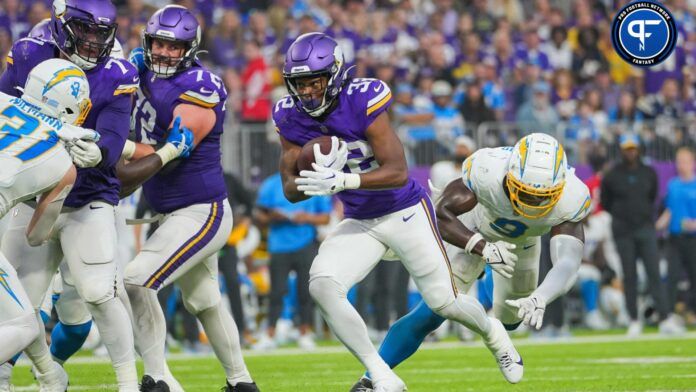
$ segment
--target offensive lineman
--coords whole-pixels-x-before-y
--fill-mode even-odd
[[[109,58],[116,32],[116,9],[109,0],[55,0],[53,4],[51,30],[54,43],[30,38],[17,40],[8,56],[8,68],[0,79],[0,91],[15,96],[20,92],[15,88],[23,85],[29,71],[35,64],[47,59],[64,57],[84,70],[90,85],[93,108],[85,120],[85,126],[96,130],[102,135],[94,149],[87,145],[80,154],[88,158],[101,153],[102,160],[96,168],[78,170],[75,185],[66,200],[64,211],[58,219],[52,238],[39,247],[30,247],[23,235],[32,210],[20,205],[18,216],[13,216],[9,229],[3,238],[2,251],[11,260],[22,260],[22,268],[17,271],[34,307],[38,308],[61,259],[65,257],[78,292],[85,301],[99,329],[112,361],[120,391],[138,391],[132,330],[126,306],[116,297],[122,293],[121,274],[114,261],[116,238],[114,207],[118,202],[120,184],[115,175],[115,164],[119,159],[128,133],[132,96],[138,86],[138,72],[127,60]]]
[[[63,147],[64,141],[71,145],[77,140],[92,144],[99,136],[95,131],[74,127],[81,125],[91,109],[89,86],[84,71],[66,60],[51,59],[38,64],[29,74],[21,98],[13,97],[0,92],[0,201],[0,219],[17,203],[32,199],[35,195],[41,195],[26,231],[27,241],[33,245],[38,245],[49,237],[64,202],[76,179],[76,170],[67,151]],[[38,313],[34,309],[12,266],[1,252],[0,255],[0,294],[0,365],[24,349],[37,370],[36,375],[42,391],[64,391],[67,386],[67,376],[61,367],[51,360]],[[100,157],[88,162],[76,157],[75,162],[83,167],[97,165]],[[15,260],[15,264],[21,267],[23,260]]]
[[[391,102],[391,91],[384,82],[374,79],[349,79],[344,68],[342,51],[333,39],[322,33],[311,33],[299,36],[287,51],[283,74],[290,95],[276,102],[273,117],[282,143],[281,172],[286,197],[291,201],[299,201],[314,195],[336,194],[344,204],[346,217],[322,243],[310,271],[310,292],[327,322],[342,343],[363,363],[375,380],[375,390],[386,392],[405,390],[404,383],[379,356],[369,339],[364,322],[345,297],[348,289],[364,278],[390,248],[400,257],[418,286],[426,302],[436,313],[459,322],[481,335],[495,357],[504,376],[511,382],[518,382],[522,376],[522,362],[500,321],[488,317],[480,304],[473,298],[456,292],[443,242],[438,233],[434,210],[424,190],[408,175],[402,145],[390,125],[386,110]],[[315,171],[297,171],[297,159],[303,145],[312,139],[323,135],[334,135],[331,152],[326,156],[315,146]]]
[[[132,305],[135,328],[136,345],[143,358],[145,370],[140,391],[167,391],[171,388],[166,379],[165,352],[166,324],[156,296],[158,290],[174,282],[181,288],[184,305],[201,323],[218,359],[226,372],[226,391],[243,392],[258,391],[244,363],[237,329],[230,313],[222,304],[218,281],[217,253],[224,245],[232,228],[232,212],[228,202],[221,164],[220,141],[223,128],[227,93],[221,79],[202,66],[197,59],[201,37],[201,29],[195,17],[184,7],[172,5],[158,10],[150,19],[143,34],[144,64],[148,70],[142,75],[133,121],[137,144],[129,141],[123,156],[133,162],[119,167],[119,175],[125,188],[132,189],[152,175],[143,185],[143,194],[154,211],[162,215],[159,227],[145,243],[141,251],[127,266],[124,279]],[[160,159],[152,155],[153,145],[164,140],[172,123],[176,126],[180,120],[193,134],[193,149],[187,152],[190,156],[153,175],[155,171],[179,153],[173,150],[170,155],[161,149]]]
[[[501,263],[489,263],[494,272],[493,312],[509,330],[514,330],[522,322],[540,329],[546,305],[568,291],[574,283],[583,256],[584,234],[581,222],[589,212],[591,201],[588,189],[567,164],[565,154],[560,143],[548,134],[534,133],[523,138],[513,147],[488,148],[477,151],[464,162],[462,177],[449,183],[443,191],[436,210],[441,233],[447,244],[447,253],[453,261],[453,273],[460,290],[466,293],[483,271],[486,255],[490,253],[494,245],[513,244],[512,258],[503,257]],[[380,348],[380,354],[391,367],[395,367],[414,353],[427,335],[441,325],[445,320],[421,303],[411,312],[396,322],[390,329]],[[554,266],[537,288],[541,235],[551,231],[551,258]],[[368,377],[364,377],[350,390],[356,392],[372,391],[372,383]]]

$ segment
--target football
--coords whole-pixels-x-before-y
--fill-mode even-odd
[[[313,170],[312,165],[315,161],[314,150],[314,144],[320,144],[320,149],[323,154],[328,154],[331,150],[331,136],[321,136],[311,140],[305,144],[302,148],[300,155],[298,156],[297,163],[298,172],[304,170]]]

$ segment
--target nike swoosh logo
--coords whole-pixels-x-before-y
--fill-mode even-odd
[[[373,88],[375,92],[377,92],[381,91],[382,87],[382,86],[381,82],[379,85]]]
[[[532,245],[523,246],[523,250],[526,250],[535,246],[535,244],[530,244]]]
[[[201,93],[206,94],[211,94],[214,92],[211,90],[207,90],[206,88],[202,88],[200,89]]]
[[[410,215],[406,217],[402,217],[403,221],[406,222],[412,218],[415,214],[415,212]]]
[[[335,173],[331,173],[333,174],[331,176],[326,178],[327,179],[332,179],[336,177]]]
[[[91,205],[88,207],[92,210],[100,209],[104,207],[102,206],[95,206]]]

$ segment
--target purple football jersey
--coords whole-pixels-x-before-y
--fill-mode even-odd
[[[321,122],[296,107],[292,98],[287,96],[278,101],[274,107],[273,118],[278,132],[288,141],[300,146],[317,137],[327,135],[334,135],[348,144],[348,160],[343,172],[362,173],[369,172],[379,167],[365,133],[370,124],[392,104],[392,94],[386,83],[376,79],[352,79],[346,83],[337,98],[338,102],[335,108]],[[402,188],[383,190],[345,190],[336,194],[344,205],[346,218],[369,219],[380,217],[398,211],[416,204],[426,193],[410,176],[407,182]]]
[[[681,47],[677,46],[673,52],[662,63],[649,67],[645,68],[644,84],[646,94],[654,94],[660,91],[665,80],[669,78],[676,79],[679,84],[681,84],[683,80],[683,73],[687,65],[687,55],[685,50]]]
[[[198,143],[188,158],[175,161],[154,176],[143,185],[143,192],[148,202],[154,210],[160,213],[166,213],[195,204],[214,202],[226,198],[226,190],[221,162],[221,139],[225,114],[225,102],[227,94],[222,80],[198,63],[189,69],[168,78],[156,78],[150,70],[142,75],[141,89],[138,93],[136,106],[132,118],[136,141],[141,143],[152,144],[165,143],[175,107],[181,104],[191,104],[214,110],[216,117],[215,125],[208,135]]]
[[[92,69],[85,71],[90,87],[90,98],[92,102],[92,108],[82,127],[97,130],[101,136],[98,144],[102,152],[102,161],[96,168],[78,169],[76,183],[64,204],[69,207],[78,208],[96,200],[101,200],[116,206],[119,202],[120,182],[116,177],[115,166],[119,159],[126,139],[129,133],[129,121],[132,104],[132,97],[137,88],[139,80],[136,68],[127,60],[110,58]],[[24,86],[29,73],[33,67],[45,60],[60,57],[60,52],[54,43],[28,38],[16,41],[8,55],[8,68],[0,78],[0,91],[13,96],[21,96],[20,88]]]

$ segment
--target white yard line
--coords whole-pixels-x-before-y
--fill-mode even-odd
[[[530,338],[512,338],[516,346],[559,345],[570,345],[594,343],[635,343],[643,341],[676,340],[691,340],[696,339],[696,332],[690,332],[679,336],[666,336],[658,334],[646,334],[636,338],[628,338],[624,335],[596,335],[550,339]],[[289,355],[317,355],[343,353],[348,352],[343,346],[338,345],[327,347],[319,347],[313,351],[306,351],[299,348],[283,348],[267,351],[261,351],[243,350],[244,357],[255,357]],[[425,343],[419,350],[439,350],[457,348],[483,347],[482,341],[466,342],[451,341],[445,342]],[[69,359],[69,364],[84,364],[109,363],[109,358],[89,356],[82,356]],[[213,355],[194,355],[182,353],[167,354],[168,360],[183,360],[201,358],[213,358]],[[23,356],[18,365],[28,366],[28,360]]]

